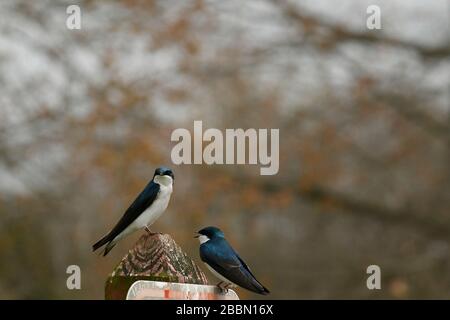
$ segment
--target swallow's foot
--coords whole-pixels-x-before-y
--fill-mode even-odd
[[[224,295],[228,293],[228,289],[227,287],[228,285],[222,281],[218,283],[217,286],[219,289],[221,294],[225,294]]]
[[[147,233],[151,236],[158,234],[160,235],[163,233],[157,232],[152,232],[146,225],[145,228],[144,228]]]

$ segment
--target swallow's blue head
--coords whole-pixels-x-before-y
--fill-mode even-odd
[[[208,241],[212,239],[220,237],[223,238],[225,237],[223,232],[218,228],[217,227],[209,226],[210,227],[206,227],[197,232],[199,234],[194,237],[199,238],[200,243],[203,243]]]
[[[174,181],[174,177],[173,173],[170,168],[164,167],[160,167],[155,170],[155,172],[152,181],[155,183],[165,187],[172,187]]]
[[[157,176],[170,176],[174,181],[174,175],[171,169],[170,169],[166,167],[160,167],[155,170],[154,177],[152,178],[155,178]]]

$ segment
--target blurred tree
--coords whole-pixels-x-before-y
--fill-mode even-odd
[[[115,222],[150,178],[157,164],[170,165],[170,133],[177,127],[192,128],[192,120],[201,119],[208,128],[280,128],[280,173],[275,176],[260,176],[256,166],[175,166],[175,190],[168,211],[154,227],[170,234],[195,258],[199,245],[192,240],[192,233],[207,225],[220,225],[232,243],[253,267],[257,277],[271,289],[272,298],[449,298],[450,268],[450,196],[448,98],[449,47],[446,31],[438,32],[447,18],[443,0],[430,4],[428,13],[421,16],[423,24],[399,34],[392,25],[392,19],[416,19],[414,4],[402,4],[402,11],[385,16],[383,33],[368,32],[356,12],[365,13],[365,3],[355,1],[339,18],[335,8],[289,1],[206,2],[202,1],[124,1],[110,2],[78,1],[82,9],[82,31],[65,30],[65,3],[17,1],[0,3],[0,256],[9,263],[0,266],[0,298],[102,298],[104,279],[139,235],[132,235],[104,260],[90,252],[91,244]],[[372,263],[381,266],[384,291],[370,291],[365,287],[366,267]],[[82,271],[82,291],[69,291],[65,286],[67,265],[79,264]],[[241,298],[261,298],[240,290]],[[330,20],[329,11],[337,16]]]

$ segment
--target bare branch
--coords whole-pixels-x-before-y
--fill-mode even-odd
[[[380,44],[398,47],[415,51],[424,59],[447,59],[450,54],[450,45],[446,44],[440,46],[432,47],[425,46],[420,44],[371,32],[355,31],[349,29],[344,26],[327,22],[313,16],[304,14],[294,7],[286,2],[277,2],[285,16],[298,25],[302,30],[314,34],[324,35],[319,44],[321,48],[328,49],[344,42],[358,42],[364,44]],[[303,43],[302,42],[292,42],[285,44],[288,46],[299,46]]]

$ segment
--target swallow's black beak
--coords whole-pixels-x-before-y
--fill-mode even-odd
[[[199,234],[197,234],[193,237],[196,238],[197,238],[201,235]]]
[[[166,175],[170,176],[174,181],[174,175],[172,171],[171,170],[167,170],[165,171],[160,173],[160,175]]]

